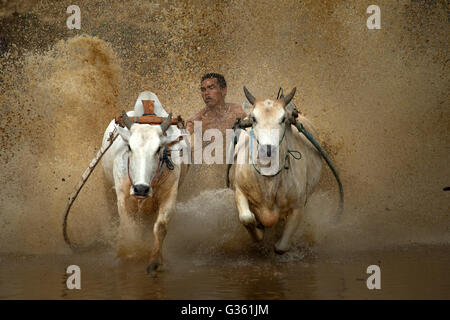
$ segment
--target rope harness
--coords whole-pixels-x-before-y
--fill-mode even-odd
[[[252,160],[253,148],[253,138],[255,139],[257,144],[260,145],[259,141],[254,133],[253,128],[251,128],[249,133],[250,137],[250,160],[252,164],[253,167],[258,174],[262,176],[276,176],[284,169],[288,171],[289,167],[287,164],[290,155],[296,160],[300,160],[302,157],[301,151],[293,150],[288,149],[287,152],[288,152],[285,156],[285,162],[284,164],[275,174],[271,175],[266,175],[261,173],[255,165],[253,159]],[[286,134],[287,126],[285,126],[284,132],[282,137],[279,142],[278,147],[280,146],[284,139]],[[293,154],[298,154],[298,156],[297,157]]]
[[[152,189],[156,183],[158,178],[161,176],[164,165],[165,163],[168,170],[174,170],[174,165],[170,157],[170,150],[167,149],[167,147],[164,147],[162,154],[160,157],[156,171],[156,173],[152,180],[151,185]],[[133,186],[134,184],[131,177],[130,172],[130,153],[129,149],[125,151],[128,155],[127,164],[127,171],[129,180],[131,185]]]

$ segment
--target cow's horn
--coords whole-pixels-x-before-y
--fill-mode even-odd
[[[296,91],[296,87],[294,87],[290,93],[286,96],[284,98],[285,105],[288,105],[290,101],[291,101],[294,96]]]
[[[161,128],[163,133],[169,128],[172,123],[172,113],[170,113],[168,117],[163,120],[161,124]]]
[[[130,130],[133,123],[125,111],[122,111],[122,120],[124,125]]]
[[[277,99],[284,99],[284,91],[282,87],[280,87],[277,95]]]
[[[254,105],[256,99],[255,98],[247,89],[244,85],[243,89],[246,97],[251,104]]]

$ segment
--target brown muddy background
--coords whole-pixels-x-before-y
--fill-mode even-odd
[[[449,194],[442,189],[450,185],[449,158],[449,68],[448,64],[449,10],[447,1],[376,1],[381,9],[381,30],[368,30],[366,9],[372,1],[85,1],[0,1],[0,36],[3,40],[0,56],[0,143],[1,147],[0,196],[0,253],[7,255],[70,255],[61,235],[62,212],[81,175],[99,148],[108,122],[123,109],[131,109],[140,91],[150,90],[156,93],[167,111],[187,117],[204,107],[199,92],[199,79],[205,72],[221,72],[228,81],[228,102],[244,102],[242,86],[246,85],[256,97],[274,97],[279,87],[297,87],[296,105],[317,127],[321,140],[339,169],[345,192],[345,212],[339,224],[333,223],[330,218],[337,204],[337,187],[325,164],[320,188],[312,198],[293,251],[282,258],[268,256],[281,261],[300,261],[303,256],[302,230],[313,233],[316,241],[314,253],[337,255],[435,244],[447,251],[450,239]],[[195,258],[207,254],[238,256],[252,246],[244,228],[238,224],[232,192],[225,190],[224,170],[212,167],[194,167],[182,188],[177,213],[170,225],[165,249],[174,265],[179,252]],[[69,233],[76,242],[83,245],[102,244],[114,249],[117,220],[114,193],[104,179],[102,168],[98,167],[73,206],[69,223]],[[75,3],[81,8],[81,30],[68,30],[66,7]],[[271,252],[273,239],[268,238],[265,248]]]

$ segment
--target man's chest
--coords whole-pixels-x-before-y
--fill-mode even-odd
[[[202,128],[203,134],[206,130],[211,129],[216,129],[220,130],[225,136],[226,130],[227,129],[231,129],[233,124],[234,124],[237,115],[231,114],[228,114],[224,115],[212,117],[210,116],[204,116],[202,119]]]

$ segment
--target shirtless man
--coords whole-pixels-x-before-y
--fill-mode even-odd
[[[227,87],[225,79],[222,75],[215,73],[207,73],[201,79],[201,92],[202,98],[206,106],[200,111],[186,120],[186,128],[191,135],[191,160],[194,161],[194,149],[201,153],[203,148],[210,144],[213,140],[207,142],[203,141],[201,145],[195,146],[194,141],[194,121],[201,121],[202,125],[202,136],[206,130],[214,128],[220,130],[223,136],[223,165],[215,164],[204,164],[191,166],[188,174],[191,178],[183,186],[185,189],[185,196],[193,196],[204,190],[208,190],[226,187],[226,156],[227,152],[226,143],[226,129],[231,129],[237,117],[243,118],[247,115],[243,112],[241,105],[225,102],[225,97],[227,93]]]
[[[226,129],[231,129],[237,117],[245,118],[246,114],[243,111],[240,105],[233,103],[225,103],[225,97],[227,93],[227,87],[225,79],[221,74],[213,73],[207,73],[201,79],[201,92],[202,98],[205,103],[206,107],[194,115],[187,119],[186,124],[188,132],[192,134],[194,130],[194,121],[202,121],[202,135],[206,129],[213,128],[220,129],[225,139],[225,133]]]

